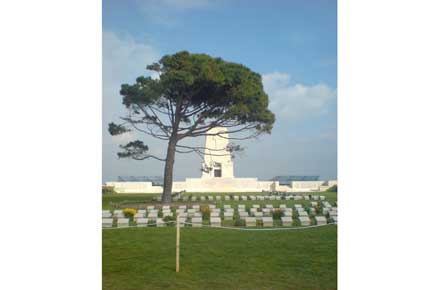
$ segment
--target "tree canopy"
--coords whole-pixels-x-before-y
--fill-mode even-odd
[[[175,152],[187,153],[192,152],[200,152],[207,148],[195,147],[190,147],[178,144],[182,139],[194,137],[213,135],[208,132],[213,127],[223,127],[227,128],[231,140],[252,138],[264,133],[270,133],[275,120],[274,114],[268,109],[269,99],[263,88],[261,76],[240,64],[225,61],[220,58],[214,58],[205,54],[192,54],[186,51],[182,51],[175,54],[164,56],[159,62],[148,65],[147,69],[154,72],[155,77],[139,76],[134,84],[122,84],[120,93],[123,97],[122,102],[127,109],[127,115],[121,118],[124,122],[120,124],[109,123],[109,132],[113,135],[118,135],[134,130],[155,138],[168,141],[168,147],[166,159],[149,154],[148,147],[143,141],[137,140],[121,146],[122,151],[117,155],[122,158],[131,158],[139,160],[150,158],[166,161],[164,184],[164,201],[169,201],[171,195],[172,173]],[[246,132],[246,136],[234,137],[234,133]],[[215,134],[221,137],[220,133]]]

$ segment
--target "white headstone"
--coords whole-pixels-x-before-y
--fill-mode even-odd
[[[262,212],[264,216],[271,216],[272,210],[273,209],[268,208],[264,208],[263,207]]]
[[[210,220],[210,224],[213,226],[221,226],[221,221],[220,217],[211,217]]]
[[[240,219],[241,218],[248,217],[249,216],[248,212],[244,211],[243,211],[239,212]]]
[[[174,214],[170,211],[165,211],[162,213],[163,217],[171,216],[170,217],[174,216],[172,215]]]
[[[233,212],[229,211],[225,211],[227,212],[224,212],[224,220],[233,220]]]
[[[158,213],[156,212],[152,212],[148,213],[148,218],[151,219],[156,219],[158,217]]]
[[[271,217],[264,217],[262,218],[263,224],[263,226],[266,227],[273,227],[273,218]]]
[[[139,218],[144,218],[145,216],[145,214],[139,213],[139,212],[135,214],[134,217],[135,220]]]
[[[202,218],[200,217],[194,217],[191,219],[192,227],[201,227],[202,225]]]
[[[327,224],[327,221],[325,217],[323,216],[316,216],[315,218],[318,226],[319,225],[323,225]]]
[[[299,219],[301,225],[304,226],[309,226],[310,224],[310,218],[305,216],[301,216],[297,219]]]
[[[284,216],[287,217],[292,217],[293,214],[292,211],[284,211]]]
[[[156,221],[156,226],[159,227],[164,227],[165,225],[165,224],[162,218],[157,218]]]
[[[129,225],[129,219],[127,218],[118,218],[117,221],[117,227],[128,227]]]
[[[254,217],[246,217],[245,220],[246,227],[255,227],[256,225],[256,218]]]
[[[113,219],[111,218],[103,218],[102,221],[102,227],[107,228],[111,228],[113,224]]]
[[[138,218],[136,221],[137,226],[140,227],[146,227],[148,224],[148,218]]]
[[[292,224],[292,217],[291,217],[283,216],[285,217],[281,217],[282,225],[283,226],[291,226]]]

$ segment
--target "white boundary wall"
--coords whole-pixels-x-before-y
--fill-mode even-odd
[[[294,192],[307,192],[324,191],[330,187],[337,184],[337,180],[329,180],[327,186],[325,181],[296,181],[291,183],[291,186],[279,185],[279,182],[269,181],[258,181],[257,178],[187,178],[185,181],[173,182],[173,192],[180,192],[184,191],[189,192],[217,192],[221,193],[234,192],[261,192],[265,191]],[[163,189],[161,186],[153,186],[151,182],[106,182],[105,186],[113,186],[117,193],[162,193]]]

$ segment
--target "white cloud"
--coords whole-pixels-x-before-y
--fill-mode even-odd
[[[136,134],[128,133],[118,136],[110,136],[106,129],[110,122],[120,123],[120,117],[125,115],[126,110],[122,103],[122,96],[119,95],[120,86],[124,83],[134,83],[137,76],[144,75],[151,75],[153,74],[145,69],[147,65],[159,60],[160,55],[157,49],[150,44],[136,41],[129,35],[120,36],[111,31],[103,31],[103,129],[103,140],[104,144],[120,144],[136,138]]]
[[[177,18],[181,14],[190,10],[201,9],[207,8],[212,4],[213,0],[140,0],[142,1],[137,1],[138,5],[143,13],[147,16],[147,20],[151,20],[160,24],[169,25],[175,24]]]
[[[120,36],[111,31],[103,31],[103,68],[104,86],[117,84],[118,88],[122,82],[134,81],[137,76],[148,74],[146,70],[146,66],[151,63],[158,60],[160,55],[157,50],[152,45],[135,41],[130,35]]]
[[[290,84],[290,75],[285,73],[275,72],[273,73],[263,75],[263,82],[265,90],[269,97],[270,102],[269,107],[276,115],[278,117],[286,119],[304,119],[308,117],[325,114],[336,99],[336,90],[329,87],[328,85],[320,83],[315,85],[308,86],[303,84]]]

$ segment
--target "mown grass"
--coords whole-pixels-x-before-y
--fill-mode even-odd
[[[133,228],[109,230],[103,230],[103,289],[131,290],[158,289],[234,289],[238,290],[251,289],[283,289],[324,290],[337,288],[337,226],[330,226],[291,231],[243,231],[203,228],[181,228],[181,273],[175,273],[175,227],[155,228]]]

